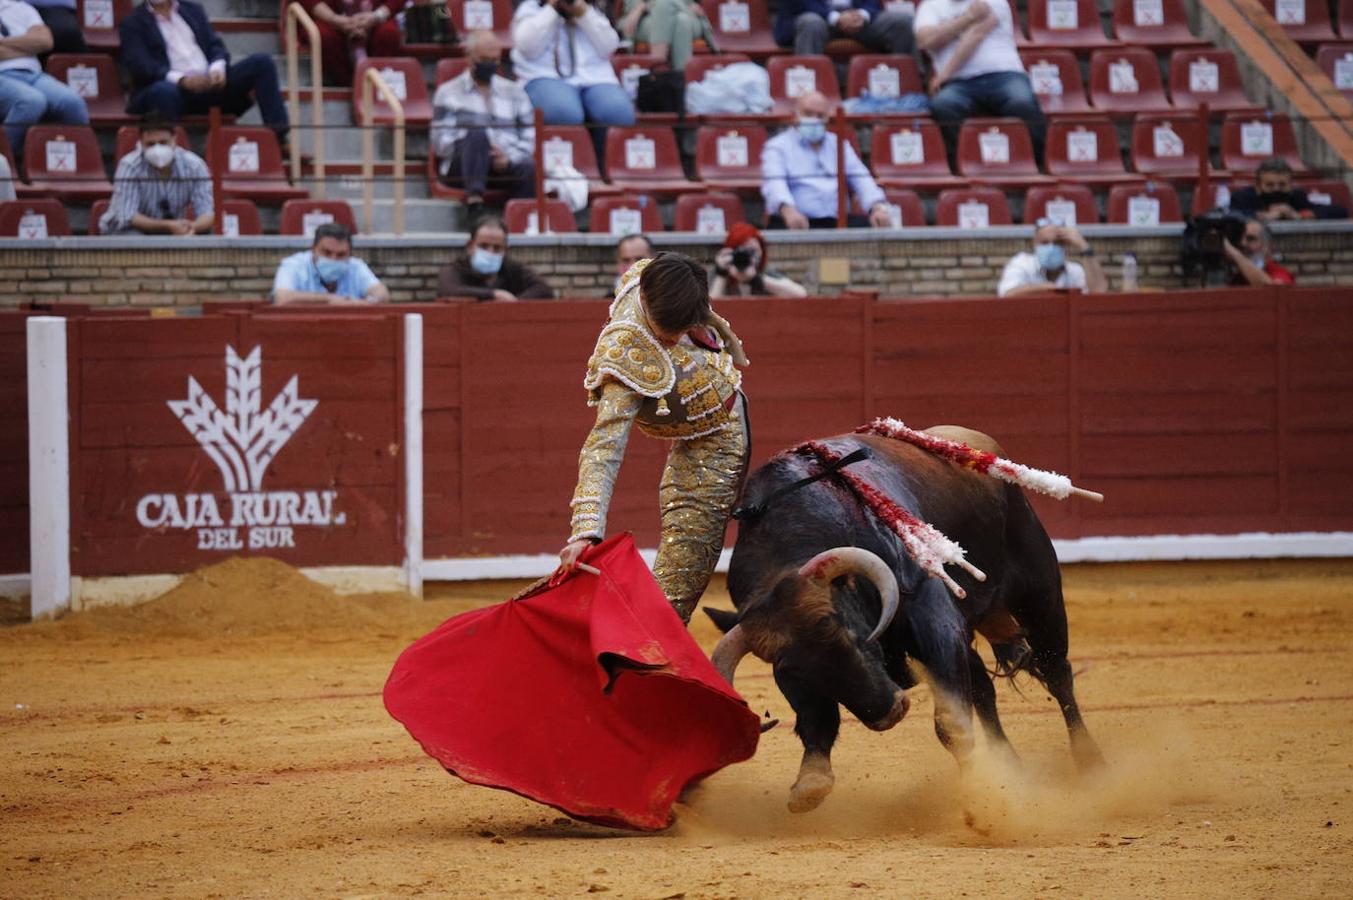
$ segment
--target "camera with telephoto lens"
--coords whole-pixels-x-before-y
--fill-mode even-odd
[[[742,271],[750,267],[752,262],[752,255],[750,251],[743,249],[738,249],[733,252],[732,257],[732,265],[735,270]]]
[[[1201,286],[1218,285],[1224,283],[1228,264],[1225,247],[1227,241],[1236,246],[1241,243],[1247,219],[1239,214],[1222,208],[1188,219],[1184,232],[1181,259],[1186,278],[1197,278]]]

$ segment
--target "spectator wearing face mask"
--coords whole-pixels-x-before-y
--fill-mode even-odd
[[[498,74],[502,45],[490,31],[471,32],[465,44],[470,65],[465,72],[441,85],[434,95],[435,118],[431,130],[432,145],[439,159],[439,172],[446,184],[466,190],[466,206],[480,205],[488,188],[508,191],[514,197],[533,196],[535,183],[533,109],[529,98],[520,85]]]
[[[730,296],[766,296],[799,297],[806,296],[807,292],[801,285],[767,267],[768,257],[766,244],[762,235],[755,227],[747,223],[737,223],[730,229],[723,246],[715,257],[713,277],[710,288],[710,298]]]
[[[1272,238],[1267,225],[1257,219],[1247,222],[1241,238],[1241,247],[1237,248],[1229,240],[1224,243],[1224,251],[1231,265],[1232,274],[1228,283],[1233,286],[1265,286],[1277,284],[1290,285],[1295,284],[1295,278],[1291,272],[1272,258],[1271,251]]]
[[[630,234],[620,239],[616,247],[616,279],[611,292],[611,297],[616,296],[619,290],[621,280],[634,264],[643,259],[652,258],[654,254],[654,249],[648,237],[642,234]]]
[[[125,233],[165,234],[186,236],[211,232],[214,209],[210,171],[200,157],[176,145],[173,127],[158,114],[148,114],[139,126],[139,146],[120,160],[115,174],[113,194],[108,209],[99,220],[99,232],[106,235]]]
[[[468,297],[483,301],[491,300],[512,301],[531,299],[553,299],[554,290],[530,268],[507,258],[508,233],[505,223],[500,218],[488,216],[475,225],[464,253],[443,268],[439,274],[437,297]]]
[[[1255,174],[1255,184],[1235,191],[1230,198],[1229,205],[1231,210],[1261,221],[1315,219],[1346,219],[1349,212],[1337,204],[1313,204],[1304,190],[1294,188],[1292,181],[1292,169],[1286,161],[1280,158],[1272,158],[1261,163]]]
[[[1060,220],[1044,218],[1037,221],[1033,241],[1033,251],[1016,254],[1005,266],[997,290],[999,297],[1011,297],[1060,289],[1073,289],[1095,293],[1106,292],[1107,280],[1094,255],[1094,250],[1074,226],[1066,225]],[[1069,261],[1066,256],[1068,248],[1080,254],[1081,262]]]
[[[763,180],[761,189],[770,228],[837,228],[838,191],[836,135],[828,132],[826,125],[831,112],[830,103],[822,92],[812,91],[802,95],[795,101],[796,119],[794,126],[779,133],[764,145],[761,157]],[[868,216],[849,215],[847,220],[850,227],[891,227],[891,219],[883,193],[848,141],[844,150],[846,180],[858,207],[868,211]]]
[[[391,298],[388,290],[361,259],[352,256],[351,233],[347,227],[338,223],[327,223],[316,228],[311,250],[297,253],[283,260],[279,267],[274,281],[273,296],[274,303],[318,303],[349,304],[387,301]]]

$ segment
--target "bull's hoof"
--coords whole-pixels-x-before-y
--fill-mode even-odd
[[[818,807],[830,793],[834,785],[834,776],[831,771],[829,763],[823,764],[814,764],[806,762],[801,769],[798,779],[791,788],[788,809],[796,814],[810,811]]]

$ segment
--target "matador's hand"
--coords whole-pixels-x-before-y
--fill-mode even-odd
[[[580,557],[592,544],[592,540],[584,538],[566,544],[559,554],[561,563],[555,573],[555,578],[559,578],[572,572],[577,568]]]

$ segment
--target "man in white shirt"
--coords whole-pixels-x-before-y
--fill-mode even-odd
[[[1075,289],[1086,292],[1101,293],[1107,291],[1107,280],[1095,257],[1093,249],[1074,226],[1066,225],[1059,219],[1041,218],[1036,223],[1032,251],[1016,254],[1005,266],[997,290],[999,297],[1011,297],[1060,289]],[[1078,263],[1065,259],[1068,247],[1079,253],[1082,261]]]
[[[976,116],[1008,116],[1023,119],[1031,132],[1036,157],[1041,160],[1047,124],[1015,45],[1011,8],[1007,0],[921,0],[914,24],[917,48],[930,54],[934,68],[930,86],[932,115],[942,127],[951,150],[955,145],[959,128],[965,119]]]
[[[467,207],[481,204],[488,186],[509,192],[513,197],[526,197],[534,194],[535,171],[533,161],[534,142],[533,111],[529,97],[518,84],[498,74],[502,46],[491,31],[474,31],[465,39],[469,66],[465,72],[441,85],[433,97],[435,115],[431,130],[432,145],[439,160],[439,174],[448,184],[465,187]]]
[[[838,197],[837,160],[837,136],[826,129],[831,110],[829,100],[821,92],[811,91],[796,99],[796,119],[793,125],[778,134],[764,145],[761,157],[763,180],[761,189],[770,228],[837,228]],[[868,216],[848,215],[848,225],[852,227],[890,227],[891,221],[883,193],[848,141],[844,149],[846,181],[859,208],[868,212]]]
[[[34,7],[18,0],[0,0],[0,116],[13,154],[21,157],[28,126],[44,120],[52,120],[65,124],[88,124],[89,118],[85,101],[67,85],[43,72],[37,55],[51,51],[53,44],[52,34]]]
[[[543,111],[544,123],[554,125],[624,126],[635,124],[635,108],[611,67],[610,58],[619,46],[619,36],[604,14],[585,0],[524,0],[517,6],[512,23],[512,58],[516,78],[523,83],[534,107]],[[597,128],[592,132],[600,158],[604,149],[604,128]]]

